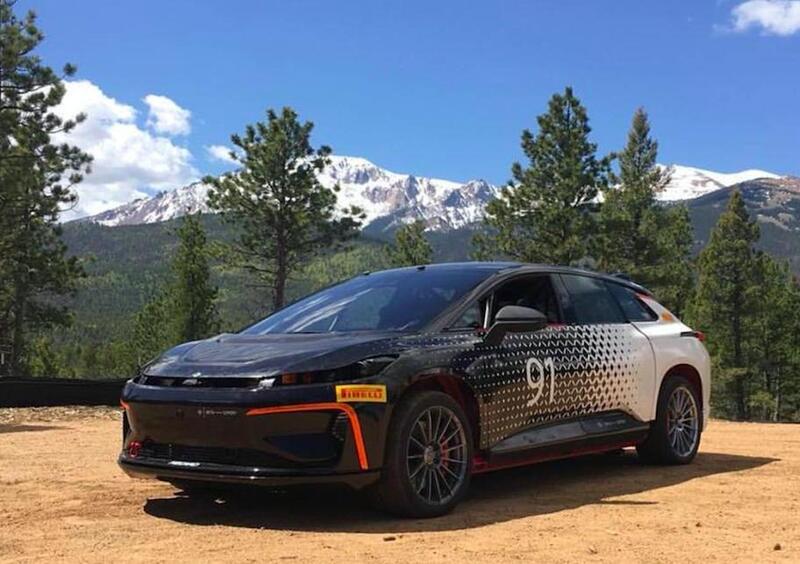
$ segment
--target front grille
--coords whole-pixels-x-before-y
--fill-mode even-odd
[[[250,389],[257,388],[262,378],[258,377],[202,377],[204,378],[148,376],[144,375],[139,378],[138,383],[149,386],[168,387],[197,388],[243,388]]]
[[[147,442],[142,445],[138,456],[175,461],[206,463],[252,467],[279,468],[292,468],[298,466],[292,461],[254,449],[249,449],[218,447],[204,447]]]

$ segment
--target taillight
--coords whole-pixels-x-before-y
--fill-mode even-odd
[[[681,333],[682,338],[683,337],[691,337],[695,338],[701,342],[705,342],[706,338],[704,333],[700,331],[686,331]]]
[[[134,458],[138,457],[142,446],[142,443],[139,441],[131,441],[128,446],[127,451],[129,457]]]

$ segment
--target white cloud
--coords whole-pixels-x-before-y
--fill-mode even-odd
[[[760,28],[764,34],[787,36],[800,31],[800,0],[748,0],[732,8],[732,31],[742,32],[754,28]]]
[[[68,119],[83,111],[88,118],[67,135],[59,134],[53,141],[74,144],[94,157],[91,174],[75,187],[78,197],[76,208],[62,215],[64,220],[95,214],[148,195],[155,191],[177,188],[197,179],[199,174],[192,164],[192,154],[188,149],[174,144],[169,137],[155,135],[136,124],[137,110],[106,95],[99,87],[88,81],[66,81],[66,95],[55,112]]]
[[[151,128],[157,133],[161,133],[169,135],[186,135],[190,133],[191,129],[190,122],[191,112],[181,107],[171,99],[165,96],[151,94],[146,96],[143,100],[149,108],[146,125]]]
[[[229,164],[239,164],[230,154],[231,150],[229,147],[222,145],[211,145],[205,147],[207,154],[211,160],[223,162]]]

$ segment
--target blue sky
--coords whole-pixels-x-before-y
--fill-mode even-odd
[[[225,164],[210,158],[205,147],[229,143],[229,135],[263,116],[264,108],[290,105],[316,124],[314,141],[331,145],[336,153],[362,156],[392,170],[459,180],[483,178],[496,183],[507,181],[511,162],[520,159],[519,138],[522,128],[535,126],[535,116],[543,111],[550,94],[571,84],[588,109],[595,139],[604,153],[622,145],[632,112],[640,105],[648,109],[661,149],[660,160],[728,172],[749,167],[800,175],[800,2],[752,1],[576,1],[420,2],[194,1],[22,0],[17,7],[36,9],[47,38],[40,53],[54,67],[67,60],[79,66],[78,78],[92,82],[108,97],[137,109],[136,124],[145,129],[146,95],[163,95],[191,113],[190,132],[166,132],[172,144],[188,151],[192,169],[199,173],[224,171]]]

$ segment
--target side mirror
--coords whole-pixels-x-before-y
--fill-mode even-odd
[[[501,308],[498,312],[492,325],[489,329],[484,338],[484,343],[490,345],[496,345],[500,344],[507,333],[535,332],[547,326],[548,322],[547,317],[541,312],[533,308],[513,305],[508,305]]]

